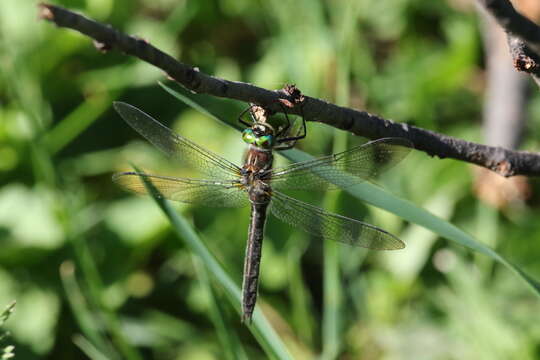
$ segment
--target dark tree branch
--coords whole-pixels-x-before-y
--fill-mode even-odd
[[[484,95],[483,117],[484,143],[494,146],[499,146],[510,149],[517,149],[520,145],[526,122],[526,108],[529,84],[528,77],[524,74],[517,72],[509,65],[512,60],[511,56],[518,56],[523,53],[519,49],[524,43],[519,39],[508,35],[487,12],[482,11],[483,19],[481,27],[485,52],[485,77],[486,85]],[[514,39],[518,44],[513,49],[519,53],[514,54],[508,52],[508,42]]]
[[[372,139],[387,137],[402,137],[411,141],[416,149],[441,158],[453,158],[485,167],[504,176],[523,175],[536,176],[540,175],[540,154],[523,151],[516,151],[473,143],[402,123],[397,123],[366,112],[338,106],[319,99],[306,96],[301,106],[292,107],[286,112],[300,115],[302,110],[306,120],[316,121]],[[225,80],[202,73],[196,68],[182,63],[143,40],[122,33],[112,28],[60,7],[47,4],[40,4],[40,17],[54,23],[58,26],[74,29],[95,40],[99,50],[104,51],[115,48],[150,63],[163,70],[170,77],[188,89],[196,93],[202,93],[261,105],[278,112],[283,112],[282,106],[277,105],[279,99],[291,100],[289,94],[282,90],[278,91],[267,90],[247,83]]]
[[[530,74],[538,77],[540,74],[540,57],[534,52],[519,38],[512,35],[508,35],[507,39],[510,52],[514,62],[515,69],[522,72],[526,72]]]
[[[511,3],[507,0],[477,0],[487,11],[493,15],[501,27],[508,33],[521,39],[533,51],[538,55],[540,55],[540,27],[532,21],[515,10]]]
[[[538,86],[540,86],[540,50],[540,28],[534,22],[517,12],[508,0],[477,0],[487,13],[490,14],[506,33],[508,44],[513,60],[514,66],[517,71],[529,73]]]
[[[540,88],[540,57],[527,46],[521,39],[510,34],[507,34],[508,45],[510,50],[510,53],[513,59],[514,68],[518,71],[523,72],[529,73],[535,82]]]

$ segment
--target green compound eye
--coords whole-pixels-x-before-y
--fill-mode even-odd
[[[243,141],[249,144],[253,144],[255,141],[255,137],[252,129],[248,128],[243,131],[242,136]]]
[[[256,139],[256,145],[263,148],[271,148],[273,144],[273,136],[269,135],[264,135],[257,138]]]

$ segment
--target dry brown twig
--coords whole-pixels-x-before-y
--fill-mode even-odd
[[[533,51],[538,55],[540,52],[540,27],[532,21],[514,9],[513,5],[507,0],[477,0],[481,6],[487,10],[496,20],[503,29],[508,33],[519,38]]]
[[[507,34],[508,38],[508,45],[514,61],[514,68],[518,71],[529,73],[535,82],[540,86],[540,27],[533,21],[524,15],[519,11],[532,12],[537,13],[539,9],[536,0],[521,0],[515,3],[519,10],[516,10],[511,2],[507,0],[477,0],[482,8],[489,13]]]
[[[289,114],[303,114],[308,121],[316,121],[372,139],[387,137],[404,137],[414,144],[415,149],[423,151],[432,156],[443,158],[451,158],[471,163],[487,168],[505,177],[517,175],[540,176],[540,153],[521,151],[517,151],[474,143],[410,125],[389,120],[367,112],[339,106],[313,97],[305,96],[301,105],[286,109]],[[145,61],[161,69],[171,78],[193,92],[238,100],[267,107],[276,112],[284,112],[279,103],[284,101],[295,102],[285,89],[275,91],[264,89],[248,83],[226,80],[200,72],[198,68],[182,63],[142,39],[127,35],[109,26],[105,25],[64,8],[57,6],[43,3],[39,4],[40,18],[54,23],[58,26],[73,29],[93,39],[100,52],[116,49]]]

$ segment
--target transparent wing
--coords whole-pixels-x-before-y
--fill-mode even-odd
[[[333,240],[351,245],[363,247],[378,250],[386,250],[401,249],[405,247],[404,243],[396,237],[389,233],[375,226],[353,219],[327,212],[322,209],[294,199],[276,191],[273,191],[270,205],[271,213],[279,219],[293,226],[301,229],[313,235],[321,238]]]
[[[362,145],[343,152],[303,162],[295,163],[286,167],[272,170],[269,174],[272,187],[279,190],[289,189],[304,190],[323,190],[329,188],[344,188],[366,180],[371,181],[380,173],[392,167],[403,159],[410,151],[413,146],[411,142],[403,138],[383,138]]]
[[[113,175],[113,181],[129,191],[139,194],[147,194],[148,192],[144,184],[144,179],[150,182],[165,198],[176,201],[195,204],[212,207],[241,207],[249,204],[247,193],[239,183],[234,181],[216,181],[180,178],[162,176],[133,172],[126,172]]]
[[[186,164],[212,177],[227,179],[234,179],[240,175],[240,168],[227,160],[205,149],[185,138],[177,134],[150,116],[134,106],[121,102],[114,102],[114,107],[123,119],[134,129],[155,146],[172,158],[177,159]]]

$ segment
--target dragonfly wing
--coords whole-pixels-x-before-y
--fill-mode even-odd
[[[191,179],[161,176],[134,172],[117,173],[113,177],[113,181],[120,185],[127,190],[139,194],[147,194],[148,191],[145,185],[145,180],[152,184],[159,193],[165,198],[176,201],[195,204],[212,207],[241,207],[249,204],[249,200],[246,192],[242,186],[237,182],[233,181],[216,181]]]
[[[317,237],[328,239],[351,245],[363,247],[378,250],[386,250],[401,249],[405,247],[404,243],[396,237],[389,233],[375,226],[350,218],[328,212],[320,208],[300,201],[287,196],[277,191],[273,191],[270,206],[271,211],[274,216],[294,227],[297,227]]]
[[[140,134],[155,146],[172,158],[177,159],[193,168],[213,177],[228,179],[235,179],[240,173],[240,168],[227,160],[203,148],[191,141],[177,134],[150,116],[134,106],[121,102],[114,102],[114,108],[127,123]]]
[[[411,142],[403,138],[381,138],[353,148],[343,152],[315,159],[293,164],[283,168],[272,170],[269,176],[273,188],[280,190],[288,189],[299,190],[323,190],[329,188],[344,188],[367,180],[372,181],[382,172],[392,167],[403,159],[410,151],[413,146]]]

